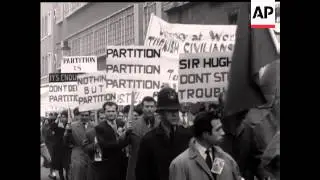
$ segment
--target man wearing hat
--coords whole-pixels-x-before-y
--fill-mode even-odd
[[[136,167],[136,179],[141,180],[169,180],[169,167],[172,160],[187,148],[192,135],[190,130],[180,125],[179,112],[180,106],[177,93],[174,89],[167,87],[163,87],[158,94],[157,112],[159,115],[161,121],[159,126],[147,133],[141,140]]]

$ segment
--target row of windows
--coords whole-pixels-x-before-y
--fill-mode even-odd
[[[46,56],[42,56],[41,63],[41,77],[44,76],[48,75],[49,64],[48,63],[49,55],[44,55]]]
[[[144,6],[144,12],[143,10],[144,14],[143,19],[144,19],[143,30],[143,37],[145,38],[149,24],[151,15],[152,13],[156,14],[156,2],[146,2]]]
[[[73,2],[71,3],[56,3],[55,6],[55,13],[56,23],[58,23],[62,21],[64,16],[64,18],[67,17],[75,12],[79,9],[89,3],[85,2]]]
[[[107,19],[107,25],[106,23],[107,29],[107,41],[108,45],[130,45],[134,43],[134,11],[133,7],[131,7],[127,9],[118,14],[115,15]]]
[[[134,13],[133,6],[128,8],[120,13],[113,16],[109,18],[105,21],[86,31],[78,35],[73,37],[69,40],[69,44],[71,49],[71,55],[74,56],[80,55],[83,56],[93,55],[100,56],[105,53],[105,49],[107,45],[130,45],[134,44],[135,39],[134,32]]]
[[[49,12],[45,13],[44,14],[41,18],[41,38],[44,38],[46,36],[51,35],[52,31],[52,18],[50,10]]]

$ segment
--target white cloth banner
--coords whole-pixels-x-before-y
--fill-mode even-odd
[[[236,25],[208,25],[186,24],[177,24],[169,23],[156,16],[152,14],[151,17],[145,40],[144,45],[155,48],[160,48],[163,53],[163,57],[169,57],[177,59],[179,58],[179,54],[184,53],[194,53],[233,52],[235,41]]]

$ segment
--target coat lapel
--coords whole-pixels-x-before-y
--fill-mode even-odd
[[[199,152],[196,149],[194,145],[195,141],[195,139],[192,139],[189,146],[190,146],[189,151],[189,157],[190,159],[194,159],[195,160],[197,165],[211,178],[209,179],[213,179],[213,176],[208,166],[205,161],[201,156]]]

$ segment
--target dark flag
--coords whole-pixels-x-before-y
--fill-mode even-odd
[[[269,29],[250,29],[250,3],[244,3],[240,8],[239,16],[237,25],[236,40],[230,71],[230,76],[225,108],[225,113],[229,115],[260,105],[264,104],[266,101],[258,85],[259,69],[275,60],[279,59],[280,55],[278,54]]]

